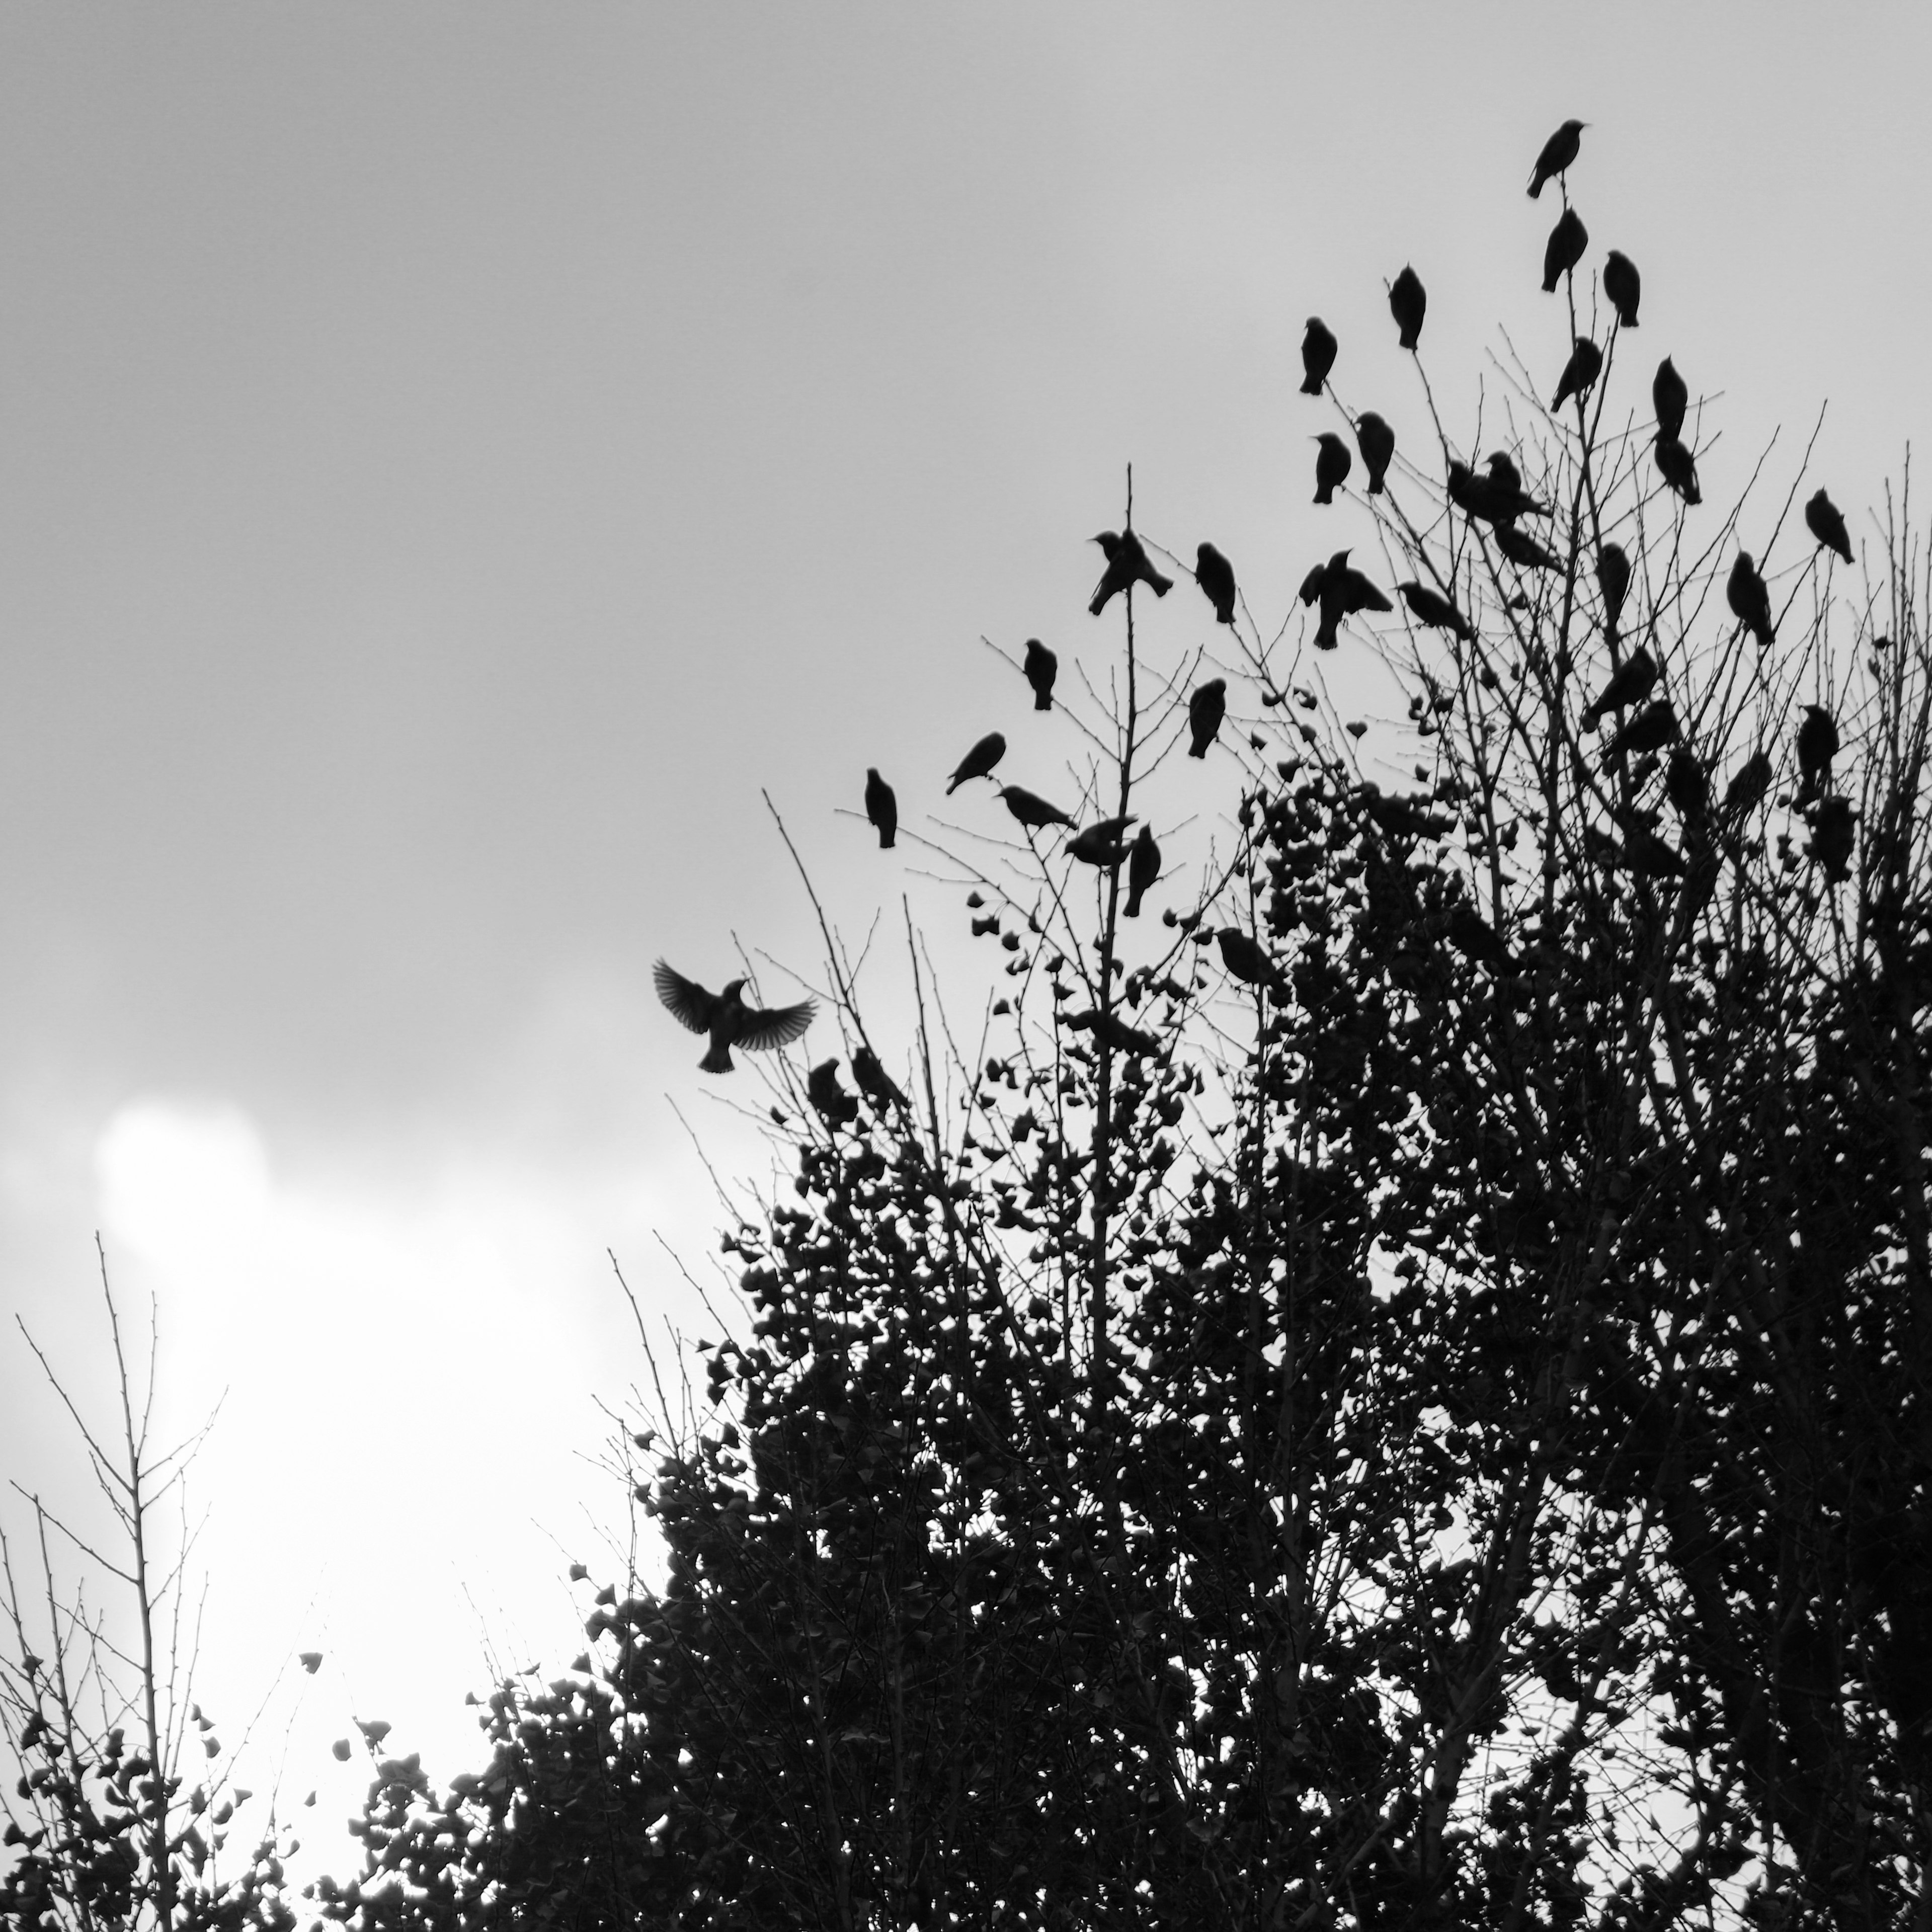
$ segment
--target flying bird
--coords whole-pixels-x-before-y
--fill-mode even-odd
[[[1226,680],[1217,677],[1204,682],[1190,694],[1187,712],[1192,740],[1189,756],[1204,759],[1209,746],[1215,740],[1226,713]]]
[[[1730,574],[1726,590],[1727,602],[1733,614],[1749,630],[1761,647],[1770,646],[1775,636],[1768,589],[1748,553],[1739,551]]]
[[[1606,764],[1613,764],[1628,756],[1637,755],[1658,750],[1678,739],[1679,728],[1674,708],[1668,698],[1652,701],[1623,723],[1614,735],[1605,756]]]
[[[1550,233],[1546,246],[1542,286],[1544,292],[1554,292],[1559,279],[1574,269],[1582,259],[1588,247],[1588,232],[1582,222],[1573,208],[1566,208]]]
[[[1034,694],[1034,707],[1036,711],[1047,711],[1052,709],[1052,693],[1058,670],[1058,656],[1036,638],[1026,640],[1022,670]]]
[[[1840,795],[1825,798],[1818,806],[1813,821],[1810,855],[1822,868],[1828,883],[1836,885],[1847,879],[1855,838],[1853,814],[1850,801]]]
[[[1641,291],[1641,278],[1634,264],[1622,252],[1612,249],[1606,256],[1602,277],[1604,291],[1616,310],[1620,327],[1632,330],[1638,326],[1638,313]]]
[[[1425,288],[1412,267],[1406,266],[1391,284],[1389,292],[1390,308],[1400,330],[1399,347],[1412,351],[1417,348],[1427,306]]]
[[[1098,616],[1115,593],[1127,590],[1136,582],[1145,582],[1158,596],[1163,597],[1172,586],[1172,580],[1156,571],[1150,563],[1137,536],[1130,529],[1124,532],[1102,532],[1090,540],[1101,546],[1107,562],[1089,606],[1090,614]]]
[[[1368,477],[1367,494],[1384,494],[1385,475],[1394,456],[1396,440],[1394,431],[1382,417],[1373,412],[1364,412],[1358,417],[1355,426],[1356,439]]]
[[[1126,814],[1100,820],[1080,830],[1064,848],[1068,854],[1078,860],[1097,867],[1114,868],[1123,863],[1129,854],[1124,840],[1126,826],[1137,821],[1136,814]]]
[[[989,775],[1004,755],[1007,746],[1003,734],[995,730],[982,737],[970,748],[954,772],[946,790],[949,796],[962,783]]]
[[[1473,628],[1448,598],[1414,580],[1400,583],[1396,587],[1415,617],[1426,626],[1449,630],[1463,641],[1472,640],[1475,634]]]
[[[880,849],[891,849],[894,846],[898,818],[896,795],[892,787],[882,778],[877,768],[868,768],[864,798],[867,819],[878,831]]]
[[[1653,450],[1658,468],[1667,486],[1691,507],[1700,504],[1702,500],[1694,458],[1690,451],[1674,436],[1667,438],[1660,434]]]
[[[1802,783],[1797,800],[1801,808],[1820,798],[1829,782],[1832,764],[1840,743],[1835,723],[1828,711],[1817,704],[1807,704],[1796,736],[1796,747],[1799,762]]]
[[[1593,388],[1600,375],[1603,363],[1602,351],[1588,338],[1580,337],[1574,339],[1573,350],[1562,374],[1558,388],[1551,405],[1552,410],[1561,407],[1566,398],[1574,395],[1580,402]]]
[[[1200,588],[1214,606],[1217,622],[1232,626],[1234,622],[1234,607],[1237,598],[1236,580],[1230,562],[1212,543],[1203,542],[1197,546],[1196,579]]]
[[[1307,322],[1301,352],[1305,374],[1300,388],[1301,393],[1319,396],[1338,352],[1337,340],[1318,317],[1310,317]]]
[[[698,1064],[701,1070],[720,1074],[734,1070],[730,1049],[734,1046],[752,1051],[768,1051],[789,1044],[804,1035],[815,1012],[815,1002],[809,998],[792,1006],[765,1010],[746,1007],[742,996],[748,980],[742,977],[730,981],[717,994],[680,975],[660,958],[652,966],[653,983],[662,1003],[689,1031],[710,1035],[709,1049]]]
[[[1725,794],[1722,808],[1726,818],[1741,818],[1755,809],[1768,791],[1773,776],[1773,766],[1768,754],[1761,748],[1754,752],[1731,780]]]
[[[1014,818],[1028,830],[1056,824],[1072,829],[1076,823],[1071,816],[1030,791],[1016,784],[1000,786],[998,794]]]
[[[1527,190],[1531,198],[1538,198],[1546,182],[1552,176],[1562,176],[1579,155],[1580,132],[1587,124],[1577,119],[1565,120],[1546,142],[1538,156]]]
[[[1320,609],[1318,625],[1313,640],[1317,648],[1330,651],[1337,648],[1339,624],[1344,617],[1366,610],[1389,612],[1394,606],[1370,580],[1348,564],[1349,550],[1345,548],[1334,554],[1322,568],[1322,579],[1316,592]]]
[[[1820,547],[1835,551],[1848,565],[1853,561],[1848,531],[1844,517],[1822,488],[1807,502],[1804,511],[1805,523]]]
[[[1599,695],[1586,706],[1580,721],[1582,730],[1594,730],[1605,712],[1622,712],[1645,698],[1658,680],[1658,664],[1647,648],[1641,646],[1613,673]]]
[[[1630,581],[1631,567],[1624,550],[1616,543],[1605,543],[1600,550],[1597,569],[1597,580],[1604,599],[1606,637],[1614,640]]]
[[[1161,854],[1150,826],[1144,824],[1137,835],[1128,855],[1128,896],[1124,909],[1125,916],[1138,917],[1144,893],[1158,880],[1161,864]]]
[[[1352,455],[1343,440],[1334,432],[1323,432],[1317,438],[1318,447],[1316,469],[1316,489],[1313,501],[1320,506],[1332,502],[1334,490],[1345,482],[1352,467]]]
[[[1660,364],[1653,379],[1652,398],[1659,440],[1680,439],[1689,400],[1688,386],[1667,356]]]
[[[1256,940],[1236,926],[1228,926],[1219,929],[1216,935],[1223,964],[1230,975],[1248,985],[1260,987],[1278,987],[1280,978],[1273,962]]]

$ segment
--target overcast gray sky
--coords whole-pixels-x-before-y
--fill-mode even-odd
[[[1310,435],[1333,418],[1295,394],[1302,322],[1318,311],[1342,338],[1337,384],[1418,447],[1423,416],[1382,290],[1406,260],[1430,289],[1425,356],[1452,434],[1473,437],[1478,384],[1502,328],[1552,379],[1568,346],[1539,269],[1552,206],[1522,194],[1536,148],[1566,115],[1591,122],[1570,188],[1593,238],[1637,260],[1646,299],[1621,392],[1637,408],[1658,356],[1722,398],[1706,497],[1728,502],[1778,425],[1776,508],[1820,406],[1830,404],[1814,464],[1858,530],[1932,412],[1922,334],[1932,274],[1925,10],[1774,7],[454,6],[0,8],[0,1291],[92,1400],[106,1395],[92,1238],[101,1228],[126,1302],[161,1297],[166,1414],[186,1421],[230,1391],[199,1475],[214,1586],[201,1700],[234,1721],[296,1648],[330,1652],[295,1735],[288,1786],[325,1785],[323,1841],[362,1784],[325,1760],[352,1706],[447,1776],[465,1756],[486,1628],[514,1666],[576,1648],[563,1565],[620,1520],[621,1492],[583,1464],[640,1366],[607,1247],[653,1310],[686,1307],[658,1236],[709,1266],[710,1185],[674,1106],[732,1174],[761,1157],[650,991],[656,955],[716,986],[731,968],[730,935],[812,973],[815,930],[758,794],[770,788],[842,929],[856,934],[902,892],[950,933],[954,899],[879,854],[848,812],[878,763],[917,824],[966,742],[995,724],[1016,736],[1012,774],[1053,793],[1078,745],[1034,724],[980,636],[1103,656],[1115,634],[1083,609],[1132,460],[1139,526],[1184,554],[1210,536],[1271,624],[1312,560],[1370,530],[1360,507],[1313,508]],[[0,1345],[0,1471],[59,1492],[74,1462],[11,1322]],[[1148,616],[1148,649],[1170,666],[1207,639],[1208,607],[1186,586]],[[954,992],[970,1010],[988,969],[967,957]]]

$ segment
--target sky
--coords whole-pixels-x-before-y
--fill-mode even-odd
[[[14,1317],[96,1418],[113,1397],[94,1236],[132,1334],[159,1311],[158,1442],[221,1409],[193,1470],[206,1622],[195,1694],[236,1738],[266,1697],[244,1783],[323,1794],[308,1838],[340,1874],[366,1768],[327,1756],[353,1717],[380,1718],[443,1779],[476,1755],[464,1691],[580,1648],[569,1562],[617,1574],[628,1532],[623,1488],[598,1458],[644,1366],[614,1254],[650,1324],[712,1333],[692,1282],[716,1283],[721,1197],[771,1174],[755,1071],[714,1083],[650,990],[655,957],[715,987],[745,949],[773,1000],[821,979],[814,916],[764,796],[784,819],[830,919],[856,947],[881,922],[864,982],[889,1059],[910,1046],[902,898],[969,1013],[994,970],[960,944],[958,892],[916,848],[883,855],[856,814],[868,764],[895,782],[907,825],[988,830],[988,796],[940,796],[965,744],[997,726],[1015,741],[1006,776],[1069,796],[1079,743],[989,651],[1034,636],[1101,671],[1118,634],[1084,609],[1132,463],[1136,526],[1178,553],[1214,540],[1271,628],[1311,562],[1371,528],[1360,505],[1312,505],[1312,436],[1334,414],[1296,394],[1304,320],[1319,313],[1341,338],[1337,386],[1408,434],[1426,420],[1383,291],[1406,261],[1430,291],[1424,356],[1452,435],[1470,439],[1505,338],[1553,381],[1569,345],[1539,268],[1553,205],[1522,193],[1538,147],[1565,116],[1589,123],[1570,188],[1593,238],[1637,260],[1646,290],[1628,404],[1668,352],[1724,430],[1704,490],[1727,502],[1778,434],[1740,538],[1762,545],[1821,408],[1813,467],[1867,542],[1888,481],[1932,427],[1921,320],[1932,306],[1932,137],[1922,109],[1932,16],[1911,8],[1034,5],[246,7],[183,0],[165,10],[0,8],[0,1474],[98,1530],[75,1442]],[[1149,661],[1171,667],[1210,638],[1208,606],[1186,584],[1141,614]],[[802,1052],[838,1050],[822,1018]]]

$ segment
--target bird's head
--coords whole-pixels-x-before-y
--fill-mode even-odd
[[[730,980],[724,986],[720,997],[723,1001],[742,1003],[742,992],[748,982],[743,976]]]
[[[1095,534],[1090,540],[1100,547],[1106,555],[1111,557],[1120,542],[1119,533],[1111,530],[1106,530]]]

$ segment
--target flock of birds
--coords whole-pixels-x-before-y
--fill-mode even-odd
[[[1671,700],[1652,696],[1660,667],[1642,644],[1620,664],[1581,716],[1586,732],[1615,714],[1610,761],[1676,747],[1666,771],[1666,795],[1685,814],[1702,810],[1708,788],[1702,764],[1683,746]],[[713,1073],[732,1071],[731,1048],[772,1050],[801,1038],[816,1012],[813,1000],[766,1010],[746,1005],[742,977],[714,993],[658,960],[652,973],[660,1000],[685,1027],[710,1039],[699,1066]],[[1521,569],[1562,570],[1563,561],[1521,524],[1554,512],[1526,490],[1513,459],[1498,451],[1479,472],[1458,460],[1448,464],[1448,496],[1471,522],[1486,524],[1499,554]],[[1132,814],[1086,826],[1027,788],[1007,783],[997,794],[1028,835],[1054,826],[1071,830],[1066,854],[1095,867],[1128,868],[1125,916],[1135,918],[1162,868],[1160,848],[1146,824],[1129,841]],[[1812,848],[1830,879],[1842,879],[1853,840],[1850,804],[1826,793],[1839,735],[1828,712],[1808,704],[1796,734],[1800,808],[1817,807]],[[1334,650],[1346,617],[1394,608],[1342,548],[1310,571],[1298,591],[1304,607],[1317,610],[1315,646]],[[1654,459],[1664,483],[1690,507],[1702,502],[1694,452],[1682,441],[1689,388],[1667,356],[1653,377]],[[1382,416],[1366,410],[1354,418],[1355,452],[1334,431],[1317,436],[1315,502],[1328,506],[1360,454],[1370,496],[1383,494],[1396,438]],[[1138,584],[1163,598],[1173,586],[1130,529],[1096,535],[1105,566],[1088,606],[1094,616]],[[1768,589],[1750,554],[1739,550],[1726,581],[1729,609],[1762,648],[1777,635]],[[1568,201],[1546,244],[1542,289],[1550,293],[1583,260],[1589,237]],[[1194,577],[1221,624],[1233,626],[1238,591],[1232,563],[1211,542],[1198,545]],[[1226,715],[1226,680],[1216,676],[1198,686],[1188,699],[1189,755],[1204,759]],[[1449,596],[1412,579],[1396,586],[1418,622],[1470,641],[1476,632]],[[1575,338],[1550,407],[1574,401],[1580,415],[1605,365],[1603,350],[1588,338]],[[1642,278],[1628,256],[1612,249],[1603,265],[1600,284],[1622,330],[1637,328]],[[1613,656],[1632,568],[1622,548],[1603,544],[1595,571]],[[1401,349],[1416,351],[1427,311],[1426,290],[1408,265],[1388,287]],[[1277,969],[1252,938],[1231,926],[1216,934],[1228,971],[1252,986],[1278,984]],[[1318,316],[1309,318],[1301,346],[1304,394],[1324,394],[1340,345]],[[1576,161],[1584,122],[1566,120],[1539,152],[1528,187],[1532,199]],[[1804,522],[1817,544],[1850,564],[1853,554],[1844,517],[1822,488],[1805,504]],[[898,818],[896,793],[876,768],[867,769],[865,812],[884,850],[894,847]],[[1768,790],[1772,766],[1761,748],[1740,770],[1726,793],[1724,810],[1742,816]],[[946,792],[992,775],[1007,750],[1004,735],[994,730],[975,742],[952,773]],[[1028,640],[1022,668],[1040,711],[1051,710],[1058,658],[1040,639]],[[835,1085],[836,1061],[814,1070],[812,1083]]]

